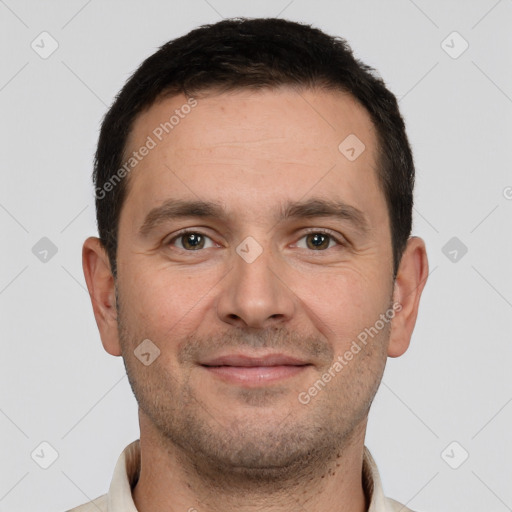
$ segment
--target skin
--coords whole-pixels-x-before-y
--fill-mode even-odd
[[[409,345],[429,267],[424,242],[419,237],[410,237],[393,283],[391,235],[385,199],[376,177],[376,133],[367,111],[348,95],[333,91],[284,89],[201,94],[197,105],[132,171],[119,225],[117,283],[113,279],[106,253],[96,237],[86,239],[83,249],[83,267],[103,345],[108,354],[123,356],[131,384],[139,404],[141,475],[132,495],[139,512],[180,511],[193,507],[200,511],[287,511],[291,510],[360,512],[368,508],[361,481],[364,439],[369,408],[380,383],[387,358],[401,356]],[[292,355],[310,364],[297,374],[274,382],[247,385],[225,381],[199,364],[215,356],[237,352],[262,355],[273,351]],[[345,218],[323,217],[281,219],[278,215],[282,203],[313,198],[342,201],[360,210],[369,222],[366,234]],[[168,218],[145,236],[139,232],[148,213],[169,199],[220,201],[229,215],[225,218]],[[321,378],[364,329],[373,325],[395,303],[402,305],[392,320],[305,405],[297,397]],[[188,101],[181,95],[157,102],[136,120],[127,147],[127,154],[141,147],[155,128]],[[338,149],[338,144],[353,132],[367,147],[355,161],[349,161]],[[160,349],[160,356],[147,367],[134,356],[135,347],[148,338]],[[263,252],[250,264],[235,249],[248,235],[256,239]],[[204,247],[192,251],[188,238],[175,237],[184,227],[203,234]],[[319,250],[311,242],[317,231],[328,230],[335,238],[326,237]]]

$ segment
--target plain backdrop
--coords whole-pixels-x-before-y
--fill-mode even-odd
[[[56,512],[65,510],[107,492],[116,459],[127,444],[138,437],[137,409],[121,359],[109,356],[101,346],[81,268],[81,244],[87,236],[96,234],[91,170],[100,121],[119,89],[139,64],[165,42],[197,26],[233,16],[265,17],[278,16],[311,24],[348,40],[358,58],[376,68],[399,99],[418,168],[413,233],[426,240],[431,269],[410,350],[401,358],[390,360],[371,413],[366,442],[378,463],[386,494],[420,512],[504,512],[512,509],[512,377],[512,268],[512,1],[375,0],[371,1],[283,0],[244,2],[231,0],[133,1],[68,0],[56,1],[0,0],[0,93],[1,153],[0,223],[2,244],[0,271],[1,350],[0,365],[0,511]]]

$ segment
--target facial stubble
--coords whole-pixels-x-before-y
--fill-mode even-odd
[[[262,388],[237,390],[235,403],[226,403],[221,395],[217,401],[206,401],[191,375],[199,370],[193,364],[203,349],[214,347],[248,348],[263,347],[287,353],[302,354],[306,360],[309,356],[325,362],[312,381],[304,382],[304,389],[310,387],[331,366],[336,356],[329,341],[322,337],[301,335],[284,327],[249,333],[237,327],[220,335],[200,336],[193,333],[180,340],[173,339],[170,332],[164,342],[153,340],[163,353],[149,366],[143,365],[134,355],[134,350],[145,337],[139,326],[125,311],[116,285],[117,322],[123,358],[129,381],[142,414],[149,420],[158,437],[161,448],[173,458],[215,488],[223,487],[248,492],[256,485],[260,493],[264,489],[268,492],[291,487],[324,474],[330,465],[334,465],[351,444],[364,437],[367,415],[383,374],[390,328],[388,324],[308,405],[300,404],[295,393],[285,388],[270,389]],[[182,347],[174,363],[166,357],[165,345]],[[268,415],[273,402],[282,404],[284,398],[288,410]],[[229,394],[229,400],[234,401],[234,394]]]

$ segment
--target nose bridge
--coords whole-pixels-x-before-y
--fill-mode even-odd
[[[233,265],[229,280],[222,289],[217,308],[219,317],[225,322],[241,326],[260,327],[265,327],[288,320],[293,316],[295,305],[292,291],[278,278],[280,264],[277,258],[273,258],[273,251],[269,245],[262,246],[253,237],[248,237],[236,247],[236,252],[233,256]]]

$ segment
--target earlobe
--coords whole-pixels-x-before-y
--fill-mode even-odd
[[[418,237],[410,237],[403,254],[395,281],[393,297],[393,302],[397,311],[393,319],[388,349],[388,357],[400,357],[408,348],[417,317],[420,299],[423,290],[428,276],[428,260],[424,241]]]
[[[94,314],[104,348],[109,354],[117,356],[121,355],[121,351],[118,334],[115,284],[107,254],[99,238],[95,237],[90,237],[83,243],[82,260],[84,274],[92,304]]]

